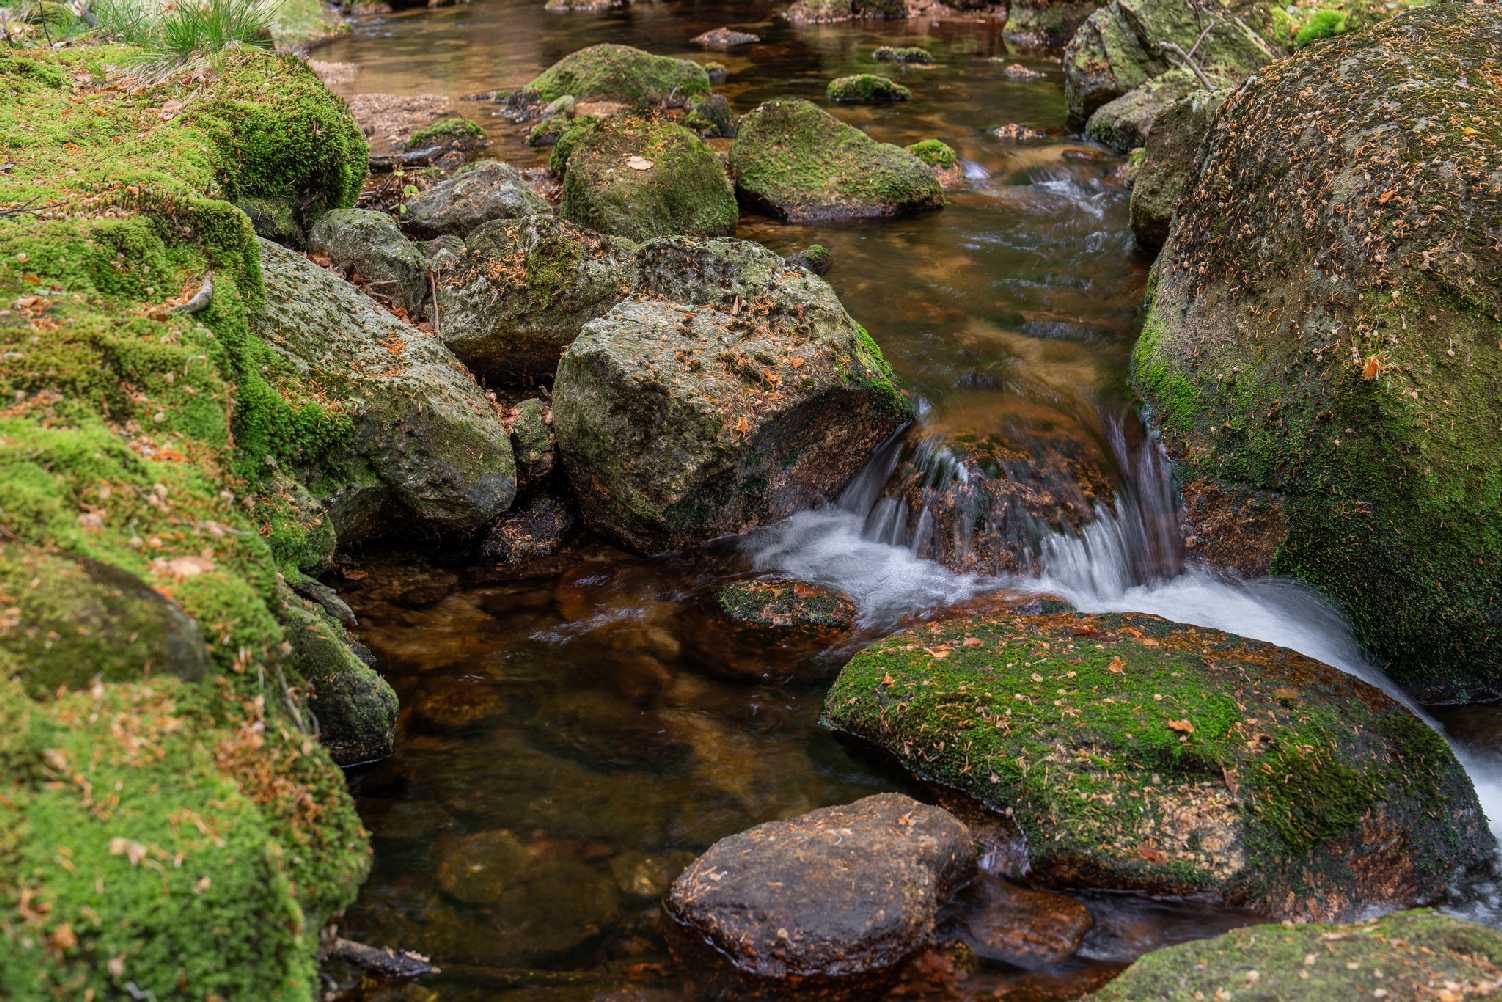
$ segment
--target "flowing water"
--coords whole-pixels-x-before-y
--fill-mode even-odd
[[[376,848],[375,869],[344,930],[351,938],[421,950],[445,968],[422,989],[373,989],[368,997],[470,999],[693,998],[667,947],[658,902],[668,879],[717,838],[763,821],[905,785],[904,778],[817,728],[823,687],[850,650],[750,649],[717,635],[705,607],[718,583],[771,570],[839,587],[859,603],[862,639],[992,589],[1059,594],[1086,611],[1135,610],[1283,644],[1393,690],[1361,656],[1340,616],[1306,590],[1285,581],[1234,581],[1185,563],[1168,467],[1133,415],[1125,372],[1146,273],[1128,235],[1120,159],[1063,135],[1064,105],[1057,59],[1008,50],[994,23],[966,22],[791,28],[765,2],[643,4],[608,14],[547,15],[538,0],[480,0],[469,5],[367,22],[317,57],[354,66],[343,90],[461,96],[520,85],[567,52],[604,40],[726,64],[730,77],[719,89],[741,113],[770,96],[821,97],[829,78],[872,69],[902,77],[915,100],[892,108],[835,110],[883,140],[906,143],[935,135],[959,150],[970,182],[941,213],[881,223],[791,226],[746,215],[739,233],[785,253],[817,241],[833,252],[831,283],[925,405],[920,425],[884,448],[836,504],[696,554],[650,561],[586,544],[529,578],[509,581],[389,555],[374,557],[340,583],[404,705],[397,754],[350,777]],[[1109,472],[1110,490],[1078,498],[1079,523],[1060,526],[1019,513],[1008,525],[1027,553],[1020,566],[956,573],[927,558],[947,541],[925,498],[966,491],[977,474],[960,445],[995,433],[1069,443]],[[1042,967],[990,962],[973,971],[940,954],[923,959],[893,991],[900,996],[1063,998],[1084,992],[1146,949],[1228,928],[1249,918],[1197,905],[1094,894],[1083,898],[1097,924],[1074,959]],[[1490,816],[1502,819],[1502,771],[1484,747],[1498,730],[1494,711],[1470,707],[1442,714],[1443,728],[1459,739]],[[525,166],[542,162],[515,128],[478,103],[461,106],[491,131],[497,156]],[[725,23],[760,33],[763,43],[727,54],[694,51],[687,39]],[[935,68],[876,67],[868,58],[876,44],[924,44],[941,60]],[[1057,137],[1028,147],[1002,143],[990,131],[1013,122]],[[1042,80],[1017,83],[1002,72],[1010,61],[1042,71]],[[898,469],[917,472],[922,491],[906,494],[892,486]],[[645,994],[606,996],[629,985]]]

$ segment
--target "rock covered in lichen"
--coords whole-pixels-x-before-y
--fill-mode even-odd
[[[509,506],[516,492],[516,472],[511,446],[495,407],[448,349],[385,312],[337,276],[274,244],[261,240],[261,268],[267,288],[267,306],[255,323],[255,331],[277,350],[303,381],[317,387],[352,426],[346,463],[363,465],[380,483],[391,500],[424,530],[465,536],[484,527]],[[408,520],[400,531],[409,533],[415,524]]]
[[[826,88],[826,98],[834,103],[883,104],[909,100],[912,96],[910,89],[883,76],[868,73],[837,78],[831,81]]]
[[[1482,864],[1495,848],[1470,781],[1442,738],[1405,708],[1370,685],[1291,651],[1145,615],[999,614],[916,627],[866,648],[845,667],[825,701],[828,726],[883,747],[919,776],[959,791],[1012,818],[1026,840],[1033,879],[1059,884],[1205,896],[1274,916],[1314,919],[1351,918],[1371,908],[1403,906],[1438,900],[1456,875]]]
[[[1152,249],[1160,247],[1167,238],[1171,221],[1180,201],[1193,183],[1198,171],[1202,143],[1225,96],[1223,92],[1198,91],[1178,101],[1158,115],[1133,178],[1129,212],[1131,229],[1140,246]]]
[[[1212,938],[1173,946],[1147,954],[1106,987],[1088,997],[1095,1002],[1134,1002],[1145,999],[1185,1002],[1214,997],[1219,992],[1270,999],[1400,998],[1492,998],[1502,985],[1502,936],[1492,929],[1433,911],[1415,910],[1345,925],[1253,925]]]
[[[556,438],[552,429],[552,413],[548,402],[541,398],[530,398],[522,401],[513,408],[510,425],[510,432],[517,463],[519,482],[523,491],[545,484],[553,472],[556,459]]]
[[[671,122],[618,115],[601,122],[584,135],[568,157],[560,215],[586,229],[641,240],[670,235],[723,236],[733,233],[739,215],[734,190],[715,154],[693,132]]]
[[[1497,176],[1502,150],[1494,124],[1502,111],[1502,91],[1467,68],[1502,63],[1502,24],[1486,6],[1448,4],[1412,10],[1360,32],[1302,51],[1260,72],[1220,108],[1197,177],[1181,205],[1157,269],[1148,318],[1134,354],[1134,374],[1190,491],[1234,507],[1249,497],[1277,512],[1260,565],[1305,580],[1345,609],[1361,642],[1396,681],[1428,702],[1483,698],[1502,693],[1502,576],[1502,509],[1497,502],[1502,467],[1502,263],[1494,231],[1502,202]],[[1202,510],[1196,519],[1215,522],[1215,510]]]
[[[900,147],[877,142],[859,130],[842,122],[805,100],[777,99],[763,103],[743,118],[730,153],[730,167],[738,192],[758,206],[790,221],[891,216],[942,207],[942,189],[926,164]]]
[[[695,937],[700,937],[740,971],[756,978],[814,980],[806,987],[868,977],[894,967],[932,939],[940,908],[975,874],[976,850],[969,832],[961,822],[943,810],[898,794],[878,794],[847,805],[822,808],[789,820],[769,822],[717,842],[677,877],[665,901],[669,915]]]
[[[403,227],[418,238],[431,239],[447,233],[464,237],[484,223],[500,219],[513,219],[548,210],[548,203],[533,191],[516,168],[498,161],[484,160],[475,163],[430,188],[405,204],[401,218]]]
[[[1204,89],[1197,79],[1187,70],[1171,70],[1141,85],[1096,109],[1086,124],[1085,133],[1087,137],[1118,152],[1123,152],[1143,146],[1153,129],[1157,118],[1178,101]]]
[[[472,369],[494,383],[507,386],[528,386],[551,381],[562,353],[587,321],[602,315],[629,293],[634,279],[634,244],[625,239],[588,233],[546,212],[515,219],[492,222],[471,233],[461,262],[439,275],[437,299],[443,343]]]
[[[763,524],[834,495],[859,468],[874,447],[907,418],[911,410],[870,336],[850,319],[826,283],[753,243],[731,240],[692,241],[672,238],[649,242],[639,253],[637,294],[586,326],[561,360],[554,390],[554,423],[563,464],[587,523],[639,551],[654,552],[687,546]]]
[[[733,582],[715,590],[714,601],[719,611],[741,629],[773,636],[792,634],[807,634],[828,639],[850,631],[856,625],[857,613],[854,603],[845,595],[820,585],[786,578],[759,578]]]
[[[404,236],[389,214],[365,209],[333,209],[319,218],[309,232],[309,250],[328,258],[331,263],[347,275],[365,283],[369,294],[399,306],[410,315],[416,315],[428,293],[428,266],[422,252]]]
[[[578,101],[611,100],[644,107],[682,101],[710,90],[710,83],[703,67],[689,60],[652,54],[626,45],[603,43],[575,51],[552,65],[524,88],[524,92],[545,103],[569,94]]]

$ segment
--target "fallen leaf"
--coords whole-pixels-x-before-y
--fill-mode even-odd
[[[1370,381],[1376,379],[1382,370],[1383,366],[1378,356],[1372,355],[1367,358],[1363,367],[1363,379]]]
[[[1168,720],[1167,727],[1171,730],[1187,734],[1191,734],[1195,732],[1195,727],[1188,719]]]
[[[626,164],[630,169],[641,171],[652,169],[654,165],[653,161],[637,155],[632,155],[626,160]]]
[[[1108,672],[1115,674],[1124,674],[1125,666],[1124,662],[1120,656],[1114,656],[1108,666]]]

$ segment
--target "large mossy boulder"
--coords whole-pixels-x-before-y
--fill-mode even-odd
[[[1344,608],[1361,643],[1421,702],[1477,699],[1502,694],[1502,306],[1502,245],[1499,241],[1502,87],[1474,69],[1502,62],[1502,23],[1488,7],[1448,3],[1410,11],[1356,34],[1323,43],[1267,68],[1225,102],[1206,141],[1199,177],[1181,204],[1150,293],[1150,311],[1133,357],[1135,380],[1180,467],[1191,521],[1237,526],[1236,513],[1256,505],[1275,514],[1261,568],[1303,579]]]
[[[708,74],[700,64],[686,59],[655,55],[627,45],[604,43],[580,49],[558,61],[526,85],[523,92],[545,104],[567,95],[578,101],[611,100],[642,107],[681,101],[711,91]]]
[[[1216,84],[1237,82],[1282,53],[1279,44],[1262,36],[1271,13],[1265,6],[1245,3],[1232,4],[1232,10],[1223,11],[1184,0],[1115,0],[1089,16],[1070,41],[1063,56],[1066,97],[1070,123],[1082,128],[1096,109],[1171,70],[1185,68],[1168,45],[1186,54],[1193,51],[1195,64]]]
[[[1140,247],[1156,250],[1166,241],[1173,215],[1198,174],[1202,143],[1226,94],[1201,90],[1183,98],[1158,115],[1147,139],[1143,157],[1133,177],[1129,211],[1130,225]]]
[[[912,414],[874,341],[845,311],[826,283],[756,244],[733,240],[690,241],[670,238],[646,243],[638,257],[638,294],[585,326],[561,360],[554,388],[554,423],[563,464],[588,525],[641,552],[657,552],[685,547],[770,522],[835,495],[879,444]]]
[[[738,217],[735,192],[717,156],[693,132],[671,122],[618,115],[597,124],[576,144],[567,161],[560,215],[589,230],[640,240],[672,235],[727,236],[734,232]]]
[[[298,254],[262,240],[261,267],[267,292],[266,307],[253,323],[253,330],[278,352],[299,384],[315,386],[331,408],[349,422],[339,469],[326,471],[324,490],[335,494],[348,482],[363,487],[367,472],[378,480],[393,508],[393,524],[375,529],[408,534],[415,528],[447,536],[466,536],[482,530],[511,505],[517,488],[513,450],[496,408],[451,351],[382,310],[347,283]],[[353,527],[336,525],[342,543],[350,543]]]
[[[1495,999],[1502,977],[1502,935],[1490,928],[1428,910],[1415,910],[1348,925],[1253,925],[1216,937],[1168,947],[1146,955],[1089,999],[1095,1002],[1189,1002],[1220,997],[1314,1002],[1341,998],[1408,999]]]
[[[944,200],[941,187],[928,165],[900,147],[878,142],[805,100],[777,99],[763,103],[742,119],[730,155],[731,173],[740,194],[758,207],[790,222],[893,216],[942,207]]]
[[[442,342],[480,376],[497,385],[523,387],[551,381],[562,353],[587,321],[601,316],[628,294],[634,280],[634,244],[625,239],[586,232],[546,212],[517,219],[492,222],[471,233],[459,263],[439,274],[437,300]]]
[[[512,219],[550,210],[548,203],[532,190],[519,170],[500,161],[487,160],[476,162],[405,203],[401,219],[404,228],[417,237],[430,240],[447,234],[464,237],[485,223],[500,219]]]
[[[1470,781],[1441,736],[1376,687],[1283,648],[1144,615],[1024,614],[1004,611],[900,632],[862,651],[844,668],[825,701],[825,720],[834,730],[875,743],[923,778],[954,789],[1009,817],[1025,840],[1033,877],[1047,883],[1180,895],[1197,894],[1274,917],[1347,920],[1369,909],[1430,902],[1442,898],[1454,877],[1487,861],[1496,848]]]

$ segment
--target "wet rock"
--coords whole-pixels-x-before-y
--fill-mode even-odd
[[[544,6],[545,10],[555,13],[571,13],[575,12],[592,13],[597,13],[609,10],[625,8],[630,6],[630,0],[547,0]]]
[[[702,64],[711,83],[717,85],[725,82],[728,78],[729,73],[728,69],[724,64],[717,62],[707,62]]]
[[[421,251],[405,237],[390,215],[372,210],[350,208],[329,210],[315,222],[309,234],[309,249],[328,258],[333,265],[376,297],[398,306],[414,317],[428,294],[427,262]]]
[[[623,896],[645,903],[658,903],[667,892],[673,881],[694,859],[694,853],[681,850],[650,854],[633,850],[614,856],[610,862],[610,870]]]
[[[485,379],[502,386],[530,386],[551,380],[563,351],[576,338],[585,322],[603,315],[627,294],[632,282],[634,244],[624,239],[587,233],[544,212],[519,219],[494,221],[471,233],[462,262],[439,276],[437,300],[442,318],[441,336],[444,344]]]
[[[629,46],[605,43],[586,47],[564,57],[530,82],[523,90],[541,102],[550,102],[564,95],[570,95],[578,101],[607,100],[643,107],[684,100],[711,90],[704,68],[689,60],[651,54]]]
[[[1020,63],[1012,63],[1005,66],[1002,72],[1009,79],[1024,82],[1028,82],[1043,79],[1045,74],[1040,71],[1032,69]]]
[[[1281,54],[1271,30],[1266,38],[1245,18],[1217,17],[1212,20],[1190,0],[1116,0],[1092,14],[1070,41],[1064,53],[1065,89],[1071,126],[1082,127],[1097,108],[1180,66],[1166,46],[1176,46],[1183,52],[1195,51],[1195,62],[1216,85],[1234,84]],[[1251,22],[1268,15],[1264,9],[1247,12]]]
[[[734,138],[737,132],[736,119],[728,101],[723,95],[713,94],[692,99],[689,103],[687,112],[682,123],[704,138]]]
[[[985,959],[1027,968],[1059,963],[1078,951],[1094,921],[1084,904],[1072,897],[1018,886],[996,877],[981,877],[967,897],[959,927],[969,948]]]
[[[1376,997],[1395,999],[1490,997],[1497,991],[1502,957],[1502,936],[1492,929],[1435,912],[1421,910],[1404,912],[1348,925],[1258,925],[1152,952],[1089,998],[1098,1002],[1134,1002],[1141,999],[1190,1000],[1227,991],[1248,998],[1305,1000]]]
[[[1048,139],[1048,134],[1042,131],[1016,123],[1009,123],[992,130],[992,135],[999,140],[1010,143],[1037,142]]]
[[[886,77],[874,74],[860,74],[833,79],[826,88],[826,98],[834,103],[881,104],[905,101],[911,98],[910,89]]]
[[[998,614],[915,627],[869,647],[846,665],[825,701],[825,720],[837,731],[873,742],[931,781],[949,786],[1012,818],[1027,841],[1032,879],[1055,886],[1087,886],[1167,894],[1193,893],[1275,917],[1307,919],[1349,918],[1367,910],[1437,900],[1459,874],[1489,857],[1493,844],[1469,780],[1441,737],[1390,697],[1351,676],[1285,649],[1142,615]]]
[[[1085,131],[1086,137],[1121,153],[1144,146],[1157,118],[1178,101],[1204,89],[1193,75],[1185,70],[1173,70],[1159,76],[1098,108],[1088,120]]]
[[[84,557],[46,551],[21,544],[0,542],[0,651],[10,655],[21,670],[19,679],[29,695],[41,699],[61,689],[85,689],[97,678],[105,682],[134,681],[164,675],[196,681],[208,675],[210,664],[208,650],[198,625],[173,602],[128,571]]]
[[[563,502],[550,494],[539,494],[517,509],[501,517],[490,530],[483,541],[480,552],[483,559],[505,565],[518,565],[558,553],[574,523],[573,514]]]
[[[533,731],[549,750],[573,758],[592,769],[662,769],[683,761],[692,752],[692,747],[669,730],[654,712],[641,708],[613,693],[587,689],[561,693],[545,702],[539,710]]]
[[[828,638],[852,630],[856,621],[856,607],[847,596],[822,586],[785,578],[763,578],[734,582],[715,590],[715,604],[724,615],[743,629],[768,634],[774,637],[786,634],[811,634]]]
[[[337,403],[353,425],[345,465],[364,468],[349,475],[365,481],[410,514],[401,529],[409,535],[414,528],[455,536],[467,535],[493,522],[515,497],[516,477],[512,447],[493,405],[450,351],[382,310],[347,283],[299,255],[262,240],[262,265],[268,304],[252,324],[254,332],[277,352],[298,376]],[[341,525],[335,518],[341,544],[353,543],[357,527],[376,534],[392,527]],[[339,471],[322,471],[337,491]]]
[[[827,274],[832,264],[831,253],[821,244],[812,244],[784,259],[791,265],[801,267],[821,277]]]
[[[720,840],[677,878],[665,902],[673,919],[713,946],[739,970],[761,978],[840,979],[869,975],[894,966],[931,940],[939,908],[975,874],[975,852],[967,829],[948,813],[897,794],[880,794],[843,806],[823,808],[787,821],[771,822]]]
[[[420,723],[429,729],[445,732],[465,731],[490,722],[505,713],[507,706],[505,698],[489,680],[468,675],[437,674],[427,677],[411,701],[413,710]]]
[[[907,5],[901,0],[798,0],[783,12],[783,18],[794,24],[811,24],[834,23],[856,19],[886,19],[901,20],[908,16]]]
[[[1095,10],[1102,5],[1102,0],[1014,0],[1007,7],[1004,31],[1007,39],[1020,39],[1032,44],[1060,46],[1069,41],[1078,29]]]
[[[479,161],[408,201],[402,220],[404,228],[417,237],[427,239],[446,233],[466,237],[484,223],[502,219],[513,219],[548,210],[548,203],[530,189],[520,170],[498,161]]]
[[[910,408],[870,336],[849,318],[825,282],[804,271],[791,271],[780,257],[750,242],[663,240],[646,244],[638,258],[638,297],[621,303],[603,318],[589,322],[563,356],[554,389],[554,421],[562,462],[587,524],[642,553],[686,547],[783,517],[838,492],[879,442],[908,418]]]
[[[691,625],[684,631],[689,645],[689,663],[706,674],[736,680],[798,681],[828,680],[835,665],[826,652],[849,638],[856,625],[857,609],[847,596],[821,586],[785,578],[739,580],[715,589],[690,611]]]
[[[719,49],[728,49],[755,43],[762,41],[759,35],[726,27],[720,27],[705,32],[691,39],[692,43],[708,48]]]
[[[524,490],[544,484],[552,474],[556,459],[556,438],[553,432],[551,408],[542,398],[530,398],[519,403],[512,411],[511,436],[517,460],[519,482]]]
[[[1139,246],[1156,250],[1166,241],[1174,212],[1197,175],[1201,145],[1225,97],[1224,93],[1199,91],[1175,103],[1156,118],[1153,131],[1146,141],[1145,154],[1133,177],[1130,207],[1130,223]],[[1250,571],[1248,576],[1256,576],[1257,571]]]
[[[398,699],[390,685],[359,656],[342,624],[313,604],[297,596],[283,583],[278,586],[275,612],[290,648],[288,661],[310,688],[309,705],[317,720],[319,739],[336,763],[346,766],[374,761],[390,755],[394,747]]]
[[[927,49],[915,46],[898,47],[888,46],[879,46],[872,52],[873,61],[925,65],[933,64],[937,61]]]
[[[743,118],[730,153],[730,168],[738,190],[748,200],[777,216],[792,222],[890,216],[943,207],[943,192],[928,166],[899,147],[878,142],[808,102],[791,98],[765,102]]]
[[[1202,165],[1180,206],[1158,266],[1155,292],[1134,357],[1135,381],[1154,413],[1187,491],[1211,483],[1227,505],[1252,496],[1283,511],[1270,569],[1310,583],[1345,610],[1363,647],[1421,702],[1470,701],[1502,693],[1502,574],[1497,574],[1502,513],[1490,484],[1502,477],[1502,370],[1496,316],[1502,313],[1502,251],[1492,237],[1500,202],[1490,180],[1502,159],[1502,142],[1489,124],[1502,109],[1497,90],[1477,86],[1466,66],[1502,58],[1502,23],[1480,7],[1419,8],[1283,59],[1225,101],[1204,144]],[[1232,232],[1259,234],[1252,242],[1229,240]],[[1335,345],[1331,330],[1350,332]]]
[[[615,115],[589,130],[568,157],[560,213],[564,218],[590,230],[640,240],[666,235],[719,236],[733,233],[739,215],[734,190],[717,157],[694,133],[670,122]]]

